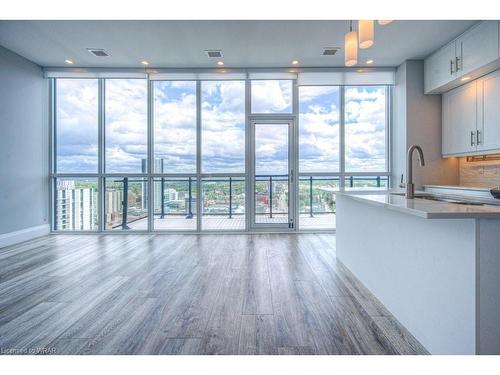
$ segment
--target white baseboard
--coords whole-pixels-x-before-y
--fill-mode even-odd
[[[48,223],[43,225],[35,226],[17,231],[3,234],[0,234],[0,248],[15,244],[29,240],[38,237],[46,235],[50,233],[50,226]]]

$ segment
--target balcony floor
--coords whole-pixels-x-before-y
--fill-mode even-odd
[[[202,216],[202,229],[212,231],[241,230],[245,230],[245,219],[244,215],[238,215],[231,218],[227,216],[212,215]],[[187,220],[184,216],[166,216],[162,220],[159,216],[155,216],[154,225],[154,230],[179,231],[192,231],[196,230],[196,217]],[[306,230],[318,229],[322,230],[335,229],[336,222],[336,218],[335,214],[317,214],[312,218],[307,214],[301,214],[299,218],[299,228]],[[277,214],[272,218],[266,215],[258,215],[258,224],[286,223],[286,216]],[[147,230],[147,217],[128,224],[131,230]],[[120,230],[119,227],[114,230]]]

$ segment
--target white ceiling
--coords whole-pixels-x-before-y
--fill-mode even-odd
[[[343,66],[343,50],[330,57],[321,55],[323,47],[343,47],[343,38],[348,26],[348,21],[0,21],[0,44],[41,66],[48,67],[64,66],[64,59],[73,59],[77,67],[117,67],[121,68],[142,67],[141,60],[150,61],[150,67],[173,68],[199,68],[216,67],[216,61],[207,59],[203,51],[207,49],[223,49],[225,67],[245,67],[249,68],[290,66],[291,59],[298,59],[301,67],[334,67]],[[373,47],[360,51],[359,64],[364,66],[367,59],[374,59],[374,66],[397,66],[407,59],[421,59],[464,31],[477,21],[395,21],[388,25],[375,27],[375,43]],[[110,53],[111,57],[99,58],[87,52],[85,48],[101,48]]]

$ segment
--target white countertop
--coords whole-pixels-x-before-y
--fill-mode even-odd
[[[335,194],[348,197],[364,203],[376,205],[428,219],[446,219],[455,218],[459,219],[468,218],[491,218],[500,219],[500,205],[476,205],[460,204],[430,200],[420,198],[408,199],[401,195],[396,195],[393,193],[403,193],[398,189],[397,191],[381,191],[377,192],[371,191],[353,191],[335,192]],[[416,192],[416,195],[421,194],[429,194],[424,192]],[[443,195],[433,194],[440,197]]]

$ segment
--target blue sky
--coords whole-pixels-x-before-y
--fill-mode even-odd
[[[204,173],[243,173],[245,152],[245,86],[243,81],[203,81],[201,87],[202,113],[202,168]],[[129,173],[141,172],[141,160],[147,156],[147,88],[145,80],[106,80],[106,172]],[[97,173],[97,80],[57,80],[57,136],[58,172]],[[196,173],[196,86],[194,81],[182,82],[155,82],[154,99],[154,119],[155,157],[164,159],[164,173]],[[321,172],[337,172],[339,168],[339,91],[337,87],[301,87],[299,91],[299,143],[300,171],[308,173]],[[346,172],[385,171],[385,89],[381,87],[346,87],[345,113],[346,125]],[[252,99],[254,111],[262,113],[286,113],[291,111],[292,98],[291,81],[252,81]],[[266,146],[261,155],[265,153],[267,169],[282,168],[283,150],[282,134],[277,131],[260,134],[266,139],[259,147]]]

